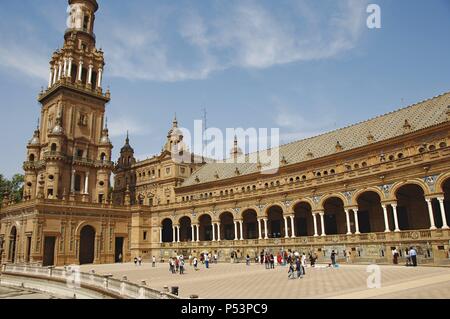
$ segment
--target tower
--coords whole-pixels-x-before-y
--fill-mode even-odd
[[[50,63],[50,70],[48,88],[39,94],[38,100],[41,105],[41,119],[39,125],[27,147],[27,160],[24,165],[25,175],[24,195],[28,199],[38,198],[59,199],[67,198],[92,202],[102,202],[108,195],[110,184],[110,177],[113,166],[111,155],[112,146],[109,140],[107,127],[104,119],[106,106],[110,99],[109,91],[104,93],[102,87],[104,60],[103,52],[97,49],[94,31],[95,14],[98,9],[97,0],[69,0],[69,16],[67,21],[68,27],[65,33],[63,47],[53,53]]]
[[[126,193],[128,193],[131,203],[134,203],[134,199],[136,180],[136,175],[134,169],[131,168],[136,162],[134,155],[134,149],[131,147],[128,132],[127,133],[125,143],[120,152],[120,156],[116,165],[114,169],[115,179],[114,184],[114,188],[113,203],[119,205],[123,205],[125,202],[125,197]]]

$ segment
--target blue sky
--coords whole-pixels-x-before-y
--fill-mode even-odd
[[[128,128],[137,157],[142,159],[160,152],[175,111],[182,126],[192,128],[194,119],[202,118],[202,107],[207,109],[208,125],[224,129],[228,127],[279,127],[283,143],[344,126],[426,99],[450,90],[450,2],[445,0],[420,1],[416,0],[375,1],[382,9],[382,29],[373,30],[366,27],[368,1],[356,0],[290,1],[286,0],[258,1],[180,0],[176,1],[150,0],[101,0],[96,19],[97,46],[104,49],[107,64],[103,84],[111,88],[112,100],[107,109],[116,158]],[[53,51],[62,46],[65,27],[67,2],[62,0],[0,1],[0,91],[2,99],[0,123],[1,173],[8,176],[21,171],[28,141],[32,135],[40,112],[36,97],[41,87],[46,85],[48,76],[48,62]]]

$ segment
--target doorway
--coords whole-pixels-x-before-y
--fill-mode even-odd
[[[91,226],[88,225],[83,227],[80,233],[80,246],[79,257],[80,265],[87,264],[91,264],[94,262],[95,252],[95,229]]]
[[[55,245],[56,241],[56,237],[52,236],[45,236],[44,241],[44,247],[43,266],[45,267],[50,266],[54,266]]]
[[[116,237],[115,240],[115,263],[119,263],[123,262],[123,248],[124,238],[122,237]]]

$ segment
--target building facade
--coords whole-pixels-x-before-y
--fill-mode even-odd
[[[422,263],[449,264],[450,238],[450,92],[366,121],[315,137],[279,146],[279,171],[268,174],[260,161],[252,162],[239,150],[236,140],[231,154],[234,161],[223,163],[208,161],[189,153],[175,117],[160,155],[137,162],[128,135],[117,163],[113,163],[104,110],[111,96],[102,90],[103,53],[95,48],[94,21],[98,6],[95,0],[71,0],[71,27],[66,31],[64,47],[52,56],[48,88],[38,96],[42,109],[40,123],[27,147],[27,158],[24,164],[25,177],[24,202],[10,205],[6,198],[0,211],[0,238],[2,262],[40,262],[46,264],[106,263],[129,260],[135,256],[167,258],[176,254],[197,255],[206,252],[217,254],[222,261],[228,261],[232,255],[257,257],[263,250],[275,253],[285,250],[314,251],[325,261],[334,249],[342,258],[345,253],[354,262],[391,262],[391,249],[396,248],[403,254],[407,247],[416,246]],[[114,172],[114,189],[110,192],[110,177]]]

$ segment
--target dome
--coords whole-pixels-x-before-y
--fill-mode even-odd
[[[58,124],[56,124],[54,128],[52,130],[52,134],[63,134],[64,132],[63,128]]]
[[[32,138],[29,142],[29,145],[40,145],[39,132],[39,130],[36,130],[34,133],[33,137]]]

